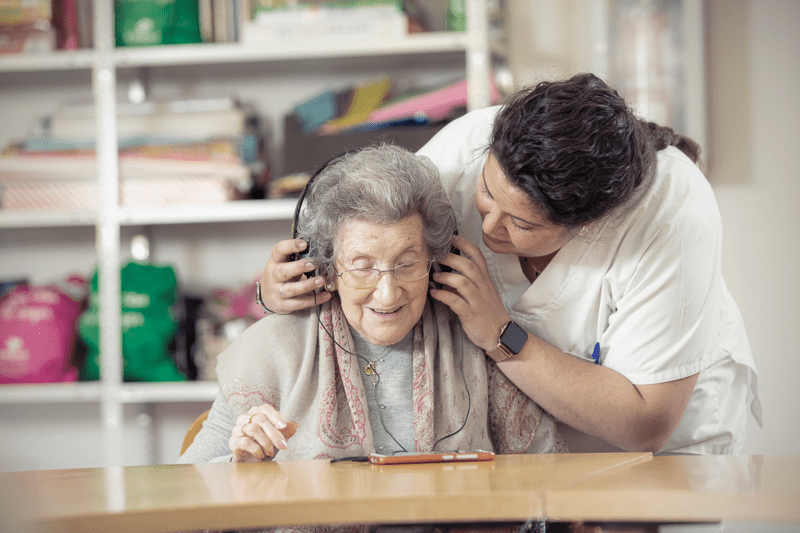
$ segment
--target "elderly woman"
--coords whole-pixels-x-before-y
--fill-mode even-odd
[[[178,462],[254,461],[345,457],[378,452],[483,449],[506,453],[542,453],[565,451],[551,418],[501,374],[491,360],[465,336],[453,312],[427,296],[431,267],[449,254],[451,238],[456,228],[452,207],[432,162],[400,148],[384,144],[340,157],[319,173],[308,192],[297,227],[302,238],[311,243],[310,256],[334,297],[313,309],[289,315],[271,314],[247,329],[218,359],[217,372],[221,390],[200,433]],[[297,424],[294,436],[286,430],[289,421]]]

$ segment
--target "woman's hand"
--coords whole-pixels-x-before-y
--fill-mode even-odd
[[[261,295],[266,306],[272,311],[282,314],[288,314],[295,311],[313,306],[315,302],[313,291],[323,286],[325,280],[319,276],[304,277],[303,275],[313,271],[315,266],[311,261],[304,259],[293,261],[292,254],[305,250],[307,244],[301,239],[282,240],[276,244],[264,269],[261,279]],[[322,291],[316,295],[316,304],[322,303],[329,300],[331,295],[328,291]]]
[[[295,432],[298,425],[294,422],[287,422],[281,414],[272,405],[265,404],[256,407],[252,407],[248,412],[239,416],[233,428],[228,444],[233,456],[233,462],[257,462],[266,460],[274,457],[278,450],[286,449],[288,445],[287,441]]]
[[[491,280],[485,259],[478,247],[462,237],[454,236],[451,244],[461,251],[461,255],[450,254],[442,263],[452,268],[454,272],[448,273],[433,273],[433,280],[448,287],[442,290],[431,289],[432,297],[449,306],[458,316],[465,332],[472,342],[486,351],[496,348],[500,330],[510,319],[501,299]]]

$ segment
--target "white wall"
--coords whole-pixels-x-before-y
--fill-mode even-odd
[[[726,184],[722,176],[715,188],[723,219],[725,233],[723,267],[727,283],[743,314],[758,367],[761,396],[765,414],[763,431],[752,422],[748,427],[746,453],[783,454],[800,454],[800,400],[798,381],[800,374],[800,344],[794,337],[800,323],[800,171],[797,158],[800,120],[800,39],[800,3],[795,0],[750,0],[747,12],[750,24],[747,66],[750,95],[749,109],[728,109],[728,113],[748,113],[751,126],[750,145],[741,148],[750,151],[750,167],[744,183]],[[732,40],[742,36],[731,35]]]

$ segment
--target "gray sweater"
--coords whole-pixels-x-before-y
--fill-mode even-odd
[[[386,347],[376,346],[366,341],[351,327],[358,360],[362,368],[361,375],[368,402],[369,414],[376,451],[381,454],[401,450],[394,438],[408,451],[414,450],[414,435],[412,405],[412,362],[413,330],[399,343]],[[228,443],[236,422],[220,392],[212,405],[207,419],[191,445],[177,462],[187,463],[231,462],[232,456]],[[368,361],[372,361],[379,374],[376,386],[372,377],[364,372]]]

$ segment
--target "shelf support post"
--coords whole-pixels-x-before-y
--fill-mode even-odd
[[[490,50],[488,40],[489,26],[487,0],[466,0],[467,11],[466,16],[467,48],[466,55],[466,71],[468,86],[467,105],[469,111],[487,107],[491,105],[491,82],[492,68]]]
[[[95,58],[93,68],[93,87],[96,105],[96,152],[99,204],[96,237],[96,245],[98,257],[98,294],[100,299],[99,320],[99,337],[101,380],[101,411],[105,457],[105,465],[110,466],[120,466],[124,463],[123,406],[119,399],[122,380],[122,354],[119,257],[120,251],[118,156],[116,117],[116,76],[114,62],[114,3],[107,0],[94,0],[94,34]]]

